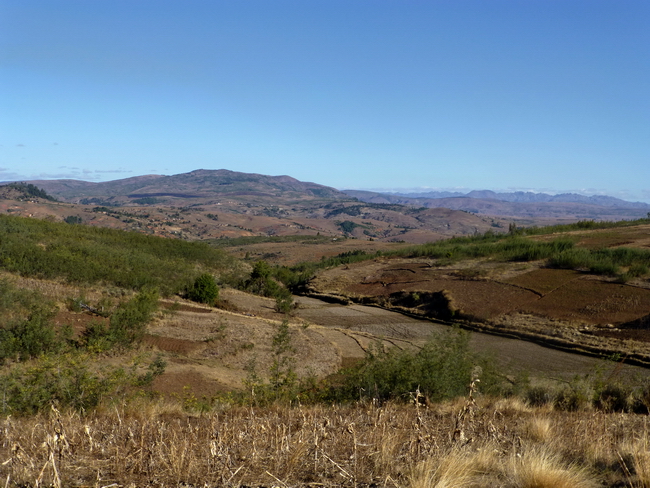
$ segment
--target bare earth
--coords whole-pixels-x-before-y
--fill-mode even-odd
[[[274,333],[283,316],[273,311],[273,301],[232,290],[222,290],[223,297],[241,311],[233,312],[187,304],[171,314],[160,318],[151,326],[146,340],[152,349],[164,353],[168,366],[166,371],[153,385],[160,392],[176,395],[209,395],[225,390],[242,388],[252,365],[263,377],[272,359],[271,344]],[[364,357],[366,350],[377,341],[399,348],[417,348],[435,333],[448,329],[446,325],[371,306],[334,304],[311,298],[296,297],[299,306],[291,320],[292,339],[295,349],[295,366],[298,374],[325,377]],[[570,379],[578,374],[612,370],[621,377],[650,377],[650,370],[549,348],[527,341],[473,332],[470,345],[477,350],[492,353],[507,372],[514,373],[527,370],[536,378]]]
[[[541,268],[542,263],[494,263],[487,261],[464,262],[456,266],[434,267],[428,262],[416,259],[376,260],[324,271],[310,284],[314,295],[342,297],[358,303],[374,303],[384,307],[433,318],[442,318],[467,328],[521,338],[568,350],[605,355],[619,355],[639,364],[650,364],[650,291],[647,280],[623,284],[577,271]],[[437,295],[445,297],[437,309],[431,307],[431,298]],[[408,303],[408,296],[427,297],[428,301],[420,297],[420,303]]]

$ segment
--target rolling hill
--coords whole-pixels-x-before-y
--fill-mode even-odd
[[[299,236],[328,236],[332,238],[352,238],[388,242],[425,242],[458,235],[471,235],[492,229],[505,232],[509,223],[495,219],[444,208],[415,208],[403,205],[365,203],[332,188],[308,182],[302,182],[288,176],[269,176],[221,170],[197,170],[189,173],[168,176],[150,175],[99,183],[70,180],[40,180],[27,183],[52,195],[57,201],[5,191],[0,197],[0,212],[110,227],[194,240],[246,237]]]
[[[144,198],[155,199],[155,203],[181,205],[185,203],[209,203],[217,199],[226,198],[241,201],[271,201],[275,199],[290,200],[310,200],[314,199],[345,200],[351,199],[347,195],[332,188],[313,183],[303,182],[288,176],[273,176],[236,172],[223,169],[217,170],[200,170],[171,176],[149,175],[98,183],[94,183],[74,180],[39,180],[29,182],[43,189],[60,200],[70,203],[92,203],[95,198],[102,203],[125,205],[138,202]]]

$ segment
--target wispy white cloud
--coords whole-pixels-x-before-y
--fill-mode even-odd
[[[51,173],[47,173],[44,172],[36,174],[30,176],[29,179],[47,180],[54,179],[75,179],[79,177],[78,172],[69,172]]]
[[[123,173],[131,173],[134,171],[128,170],[118,169],[116,170],[95,170],[94,173],[103,174],[113,174],[118,173],[116,174]]]
[[[0,168],[0,181],[5,182],[24,180],[24,176],[18,174],[14,172],[7,168]]]

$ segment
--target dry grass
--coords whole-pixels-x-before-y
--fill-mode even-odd
[[[521,488],[590,488],[598,486],[595,477],[589,473],[587,469],[576,464],[564,462],[559,454],[546,448],[538,448],[513,457],[509,469],[513,486]]]
[[[633,433],[634,438],[622,444],[617,453],[622,468],[626,475],[629,486],[633,488],[650,488],[650,443],[648,438],[647,421],[643,424],[643,431]]]
[[[551,419],[545,416],[536,416],[529,419],[525,425],[525,429],[524,433],[526,438],[534,442],[543,443],[547,443],[551,441],[554,435],[554,431]]]
[[[458,402],[429,408],[390,404],[378,407],[372,405],[252,408],[226,407],[203,416],[189,416],[175,402],[143,403],[104,408],[86,415],[52,411],[36,417],[0,419],[0,481],[7,487],[30,486],[106,486],[116,483],[120,485],[176,487],[184,483],[190,486],[356,486],[375,483],[379,486],[453,487],[594,487],[594,473],[609,485],[648,487],[648,440],[644,417],[623,414],[543,412],[496,408],[496,402],[478,401],[473,414],[464,427],[465,439],[453,436],[459,415],[467,405]],[[596,452],[593,443],[608,447]]]
[[[474,461],[472,453],[465,451],[453,451],[443,456],[439,457],[432,456],[416,465],[414,471],[409,480],[409,487],[414,488],[462,488],[475,486],[477,478],[480,473]]]

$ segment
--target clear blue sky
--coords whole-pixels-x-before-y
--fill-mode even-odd
[[[292,177],[340,188],[374,189],[435,188],[601,192],[634,200],[650,201],[650,2],[646,0],[364,0],[203,0],[0,0],[0,181],[63,178],[103,181],[145,174],[176,174],[198,169],[222,169]]]

